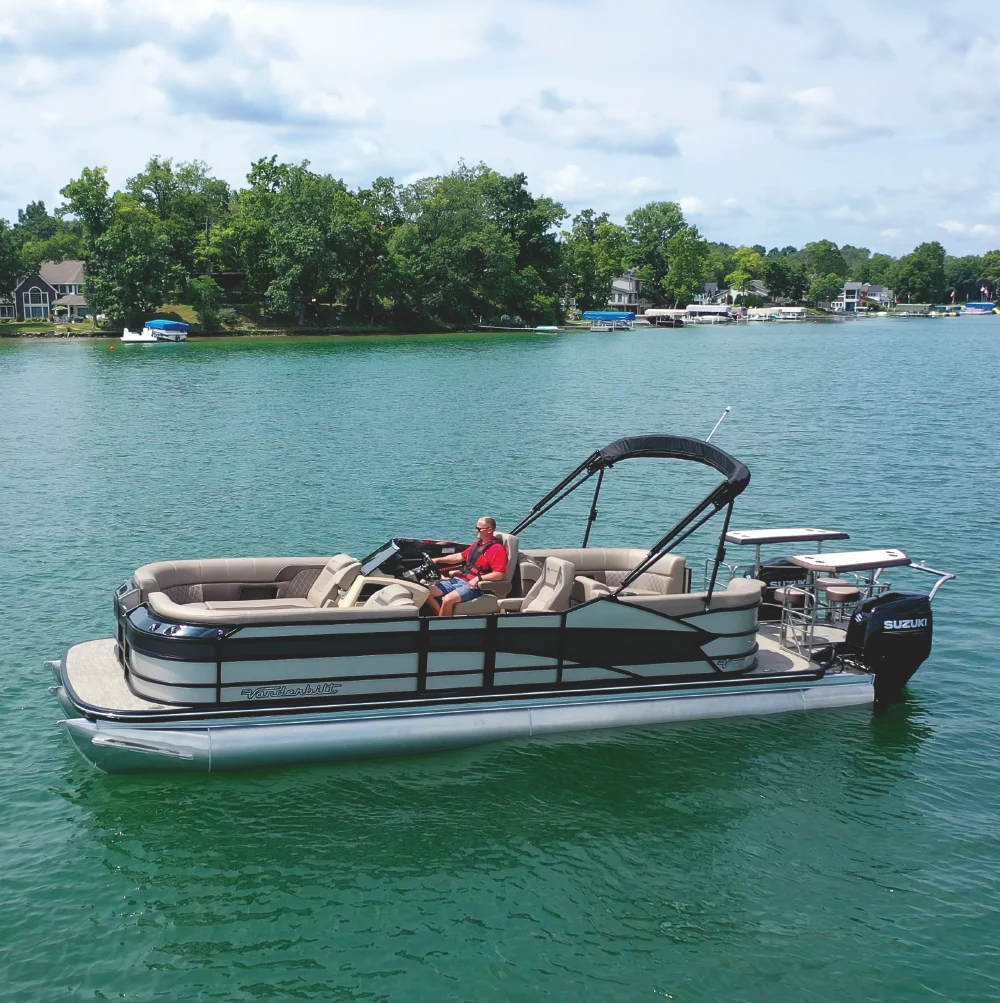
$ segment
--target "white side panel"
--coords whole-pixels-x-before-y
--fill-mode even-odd
[[[561,618],[560,614],[542,615],[537,614],[525,615],[510,614],[499,618],[497,626],[501,629],[507,629],[516,628],[520,629],[533,628],[559,628],[561,624]]]
[[[427,658],[427,667],[428,675],[435,672],[465,670],[482,672],[484,666],[484,654],[480,651],[458,651],[456,652],[429,652]]]
[[[216,684],[216,662],[187,662],[161,659],[131,650],[130,662],[136,672],[160,682],[186,684],[195,683]]]
[[[495,665],[497,669],[526,666],[554,666],[558,664],[557,659],[543,656],[501,652],[497,651],[495,658]]]
[[[459,616],[455,617],[428,619],[428,623],[430,631],[445,630],[473,630],[479,628],[485,628],[486,620],[482,617],[471,617]]]
[[[427,690],[481,687],[484,681],[482,672],[445,676],[427,676]]]
[[[287,683],[223,687],[223,702],[248,702],[311,698],[320,696],[359,695],[416,691],[416,676],[404,678],[380,679],[366,679],[342,682]]]
[[[346,656],[330,656],[307,658],[223,662],[223,684],[231,685],[248,684],[286,679],[307,680],[349,676],[365,676],[417,672],[418,658],[416,653]]]
[[[615,679],[625,682],[627,677],[607,669],[596,667],[564,667],[562,677],[564,682],[578,682],[594,680],[606,680]]]
[[[737,610],[718,610],[707,614],[694,616],[685,622],[710,633],[725,634],[733,634],[753,629],[756,625],[757,619],[757,606],[751,609]]]
[[[155,702],[164,702],[170,704],[202,704],[207,703],[214,704],[216,700],[216,691],[215,687],[200,688],[165,685],[140,679],[134,676],[130,676],[130,681],[133,689],[137,694]]]
[[[570,610],[567,617],[567,627],[605,627],[686,632],[692,631],[691,627],[668,619],[633,605],[601,600],[594,603]]]
[[[525,685],[554,684],[557,679],[557,669],[517,670],[499,671],[495,673],[495,684],[504,686],[513,685]]]
[[[241,639],[258,637],[275,638],[291,636],[335,635],[378,632],[376,633],[417,631],[419,627],[419,620],[415,618],[404,621],[388,621],[373,617],[370,621],[360,622],[263,626],[250,626],[241,628],[232,635]]]
[[[680,662],[652,663],[621,666],[627,671],[643,677],[702,674],[713,670],[710,664],[704,661],[697,662]]]

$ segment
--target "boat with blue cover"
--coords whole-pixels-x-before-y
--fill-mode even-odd
[[[153,319],[145,322],[141,332],[132,332],[126,326],[120,340],[125,343],[150,343],[177,342],[186,340],[190,325],[183,322],[164,319]]]
[[[456,605],[454,617],[429,616],[425,600],[439,573],[433,558],[457,553],[464,544],[440,539],[393,538],[368,554],[164,561],[140,567],[114,594],[115,635],[78,644],[50,664],[68,736],[87,760],[106,772],[176,769],[217,770],[448,749],[514,738],[748,714],[890,703],[931,651],[931,600],[942,583],[954,576],[917,565],[897,549],[822,554],[822,541],[847,539],[847,533],[818,529],[731,531],[733,505],[751,481],[748,467],[707,440],[657,434],[626,437],[593,452],[537,503],[510,533],[497,533],[509,559],[502,580],[482,583],[486,593]],[[721,481],[649,547],[591,547],[590,541],[606,476],[616,465],[638,458],[700,463],[721,474]],[[526,546],[526,534],[542,517],[586,484],[594,488],[580,546]],[[697,589],[679,545],[714,517],[721,522],[717,545]],[[882,571],[910,566],[937,577],[930,594],[893,590]],[[760,559],[760,546],[795,542],[814,548],[775,566]],[[756,546],[752,564],[726,563],[726,544]]]

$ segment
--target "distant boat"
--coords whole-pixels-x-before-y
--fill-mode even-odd
[[[186,340],[190,325],[182,322],[160,319],[146,321],[141,332],[133,332],[125,328],[120,340],[126,343],[142,343],[177,342]]]
[[[990,302],[967,302],[964,306],[964,311],[966,314],[979,315],[991,314],[997,312],[997,304]]]
[[[598,332],[607,332],[618,329],[626,330],[631,329],[637,315],[630,311],[585,311],[583,315],[583,320],[591,322],[591,331]]]

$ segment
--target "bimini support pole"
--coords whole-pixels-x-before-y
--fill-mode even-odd
[[[708,586],[706,598],[706,609],[711,601],[715,586],[719,568],[725,557],[725,539],[729,526],[734,505],[734,499],[729,502],[725,516],[723,526],[720,535],[716,558],[713,567],[711,578]]]
[[[593,498],[589,516],[582,545],[583,549],[587,547],[592,527],[598,516],[597,504],[603,480],[604,472],[604,467],[598,472],[598,478]]]

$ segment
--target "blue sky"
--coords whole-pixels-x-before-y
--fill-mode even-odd
[[[0,139],[0,215],[10,218],[31,198],[58,204],[58,189],[84,166],[105,165],[116,188],[155,152],[182,160],[203,159],[232,183],[241,183],[252,159],[274,153],[360,185],[383,173],[404,181],[448,170],[460,159],[527,173],[532,191],[557,197],[572,211],[594,206],[620,220],[631,208],[653,199],[676,199],[709,238],[773,246],[826,238],[899,254],[923,240],[939,239],[954,254],[1000,247],[1000,45],[984,6],[967,0],[769,3],[573,0],[309,2],[35,0],[30,7],[8,0],[0,6],[0,92],[7,124]]]

